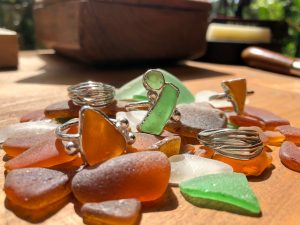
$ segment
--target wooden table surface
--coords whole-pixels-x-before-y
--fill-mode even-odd
[[[19,71],[0,71],[0,127],[17,122],[20,116],[33,110],[42,109],[50,104],[63,99],[67,99],[67,93],[66,88],[70,85],[83,81],[90,80],[99,81],[112,84],[118,87],[151,67],[158,67],[158,65],[115,67],[97,68],[64,59],[49,52],[21,52]],[[260,201],[262,212],[262,217],[250,217],[212,209],[198,208],[185,201],[176,187],[170,188],[163,203],[157,206],[148,207],[142,215],[141,224],[208,224],[212,225],[217,224],[261,225],[268,224],[289,225],[300,224],[300,174],[285,168],[281,163],[278,156],[278,149],[274,148],[273,155],[273,168],[265,172],[262,176],[249,179],[250,185]],[[221,91],[220,82],[225,79],[243,77],[247,79],[249,89],[255,90],[256,94],[250,97],[250,105],[264,108],[290,120],[293,126],[300,127],[300,78],[277,74],[241,66],[234,66],[203,63],[192,61],[187,61],[177,65],[159,65],[162,68],[168,70],[179,77],[190,89],[194,93],[201,90],[212,90]],[[73,225],[82,224],[82,220],[75,212],[73,203],[67,203],[63,208],[53,215],[40,222],[44,224],[60,224]],[[5,194],[1,190],[0,197],[0,225],[30,224],[26,220],[20,219],[4,206]],[[0,187],[3,187],[4,179],[3,161],[1,161]],[[0,157],[4,156],[3,150]]]

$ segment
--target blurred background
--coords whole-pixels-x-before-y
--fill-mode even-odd
[[[300,57],[300,37],[299,33],[300,29],[300,0],[211,0],[212,5],[211,18],[237,18],[244,19],[267,20],[272,20],[285,21],[288,25],[288,34],[283,41],[283,48],[282,50],[283,54],[290,56],[296,56]],[[33,49],[43,47],[38,45],[35,36],[34,18],[33,15],[34,0],[0,0],[0,26],[18,32],[19,36],[20,48],[23,50]]]

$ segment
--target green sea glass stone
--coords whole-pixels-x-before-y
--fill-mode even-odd
[[[234,206],[238,213],[240,212],[239,209],[245,210],[251,214],[260,214],[260,207],[257,199],[255,195],[249,186],[245,175],[240,173],[222,173],[218,174],[213,174],[199,177],[183,182],[179,184],[180,190],[184,197],[190,202],[195,205],[206,207],[209,201],[223,203],[226,205]],[[202,203],[206,201],[206,205]],[[216,204],[215,204],[217,206],[221,206]]]
[[[165,83],[164,75],[158,70],[148,70],[144,75],[143,79],[144,85],[146,89],[160,90],[163,86]]]
[[[124,85],[116,91],[116,99],[119,100],[129,99],[140,100],[147,100],[147,90],[144,88],[143,83],[143,75],[140,76],[132,80]],[[187,103],[191,103],[195,101],[195,99],[193,95],[182,82],[173,75],[170,73],[166,71],[161,69],[156,69],[159,71],[163,74],[165,81],[166,82],[171,83],[177,87],[179,88],[180,92],[177,104]],[[142,97],[143,95],[144,99]]]
[[[174,85],[170,84],[166,84],[163,88],[155,104],[149,111],[139,126],[139,131],[146,133],[148,133],[158,135],[163,131],[165,125],[172,115],[176,105],[179,93],[179,91]]]

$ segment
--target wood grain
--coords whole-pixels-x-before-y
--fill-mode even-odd
[[[90,79],[109,83],[118,86],[122,84],[145,71],[150,65],[141,65],[119,69],[113,68],[95,68],[72,62],[50,54],[23,53],[20,58],[20,67],[18,71],[0,72],[0,100],[1,104],[0,117],[0,127],[17,122],[22,114],[45,107],[49,104],[67,98],[67,93],[66,89],[69,85]],[[278,149],[274,148],[272,155],[274,159],[273,163],[274,167],[257,178],[249,178],[250,184],[259,199],[262,210],[262,216],[258,218],[246,216],[204,208],[198,208],[185,201],[179,192],[178,188],[174,187],[169,189],[163,203],[159,205],[144,207],[141,225],[174,224],[221,225],[225,224],[254,225],[264,225],[268,224],[277,225],[292,225],[299,224],[300,218],[300,174],[285,168],[281,163],[278,157]],[[250,104],[258,107],[262,107],[290,120],[293,126],[300,127],[300,79],[295,77],[276,74],[241,66],[229,66],[203,63],[192,61],[186,61],[179,65],[162,67],[177,75],[190,89],[194,93],[201,90],[210,90],[221,91],[220,82],[225,79],[244,77],[248,80],[249,89],[254,89],[256,94],[250,97]],[[82,220],[75,212],[76,204],[70,202],[52,216],[43,220],[41,224],[56,224],[75,225],[82,224]],[[30,224],[29,222],[16,216],[13,212],[7,209],[4,204],[5,194],[1,190],[0,195],[0,224],[17,225]],[[0,184],[3,188],[4,177],[3,162],[1,161]],[[1,150],[1,158],[5,154]]]
[[[94,63],[117,63],[156,60],[173,60],[200,56],[204,53],[206,45],[205,36],[208,23],[210,4],[206,1],[167,0],[118,0],[114,1],[102,0],[94,0],[82,1],[76,0],[59,2],[54,0],[39,1],[35,7],[35,16],[37,35],[38,39],[48,47],[53,48],[59,52],[71,57]]]

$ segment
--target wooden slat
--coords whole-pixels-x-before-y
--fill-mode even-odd
[[[148,69],[150,65],[118,69],[97,69],[69,61],[57,56],[43,54],[38,56],[34,53],[22,53],[20,60],[20,71],[0,72],[0,100],[1,104],[0,117],[0,127],[17,122],[20,116],[24,113],[45,107],[49,104],[67,98],[67,93],[66,89],[69,85],[90,79],[104,82],[119,86]],[[168,224],[175,225],[179,224],[204,225],[236,224],[243,225],[292,225],[299,224],[300,218],[300,174],[292,171],[282,165],[278,156],[278,148],[274,148],[273,157],[273,167],[257,178],[249,178],[250,185],[256,194],[260,202],[262,210],[262,216],[258,218],[245,216],[216,210],[196,207],[185,201],[176,187],[169,188],[164,202],[159,205],[144,208],[141,224],[146,225]],[[243,77],[247,78],[249,89],[255,90],[256,94],[250,97],[250,105],[265,108],[277,114],[290,120],[294,126],[300,127],[300,78],[276,74],[241,66],[220,65],[187,61],[183,65],[173,66],[160,66],[179,76],[194,94],[198,91],[210,89],[221,92],[220,82],[225,79]],[[82,220],[74,211],[74,203],[69,203],[55,214],[44,220],[42,224],[52,224],[75,225],[82,224]],[[19,218],[11,211],[6,209],[4,205],[5,193],[0,192],[0,224],[15,225],[31,224],[25,220]],[[1,162],[0,177],[0,184],[3,188],[4,178],[3,162]],[[1,152],[1,158],[5,155]]]

